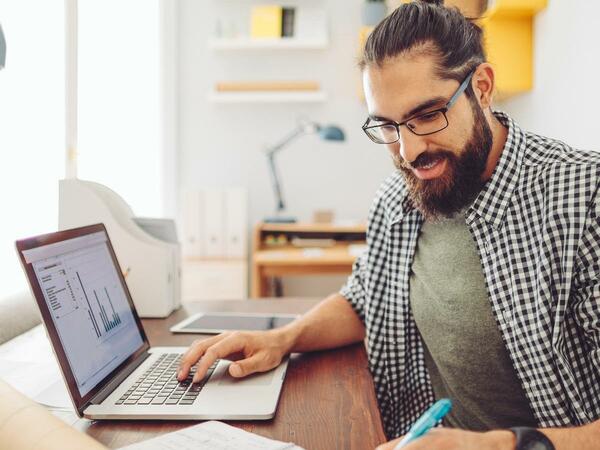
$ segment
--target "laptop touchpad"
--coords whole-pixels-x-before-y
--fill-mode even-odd
[[[223,371],[220,377],[219,385],[239,385],[240,387],[245,386],[267,386],[271,384],[275,371],[274,369],[268,372],[254,374],[241,378],[235,378],[231,376],[227,370]]]

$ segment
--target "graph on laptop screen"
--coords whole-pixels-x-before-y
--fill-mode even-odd
[[[99,232],[25,251],[25,256],[32,265],[79,389],[80,395],[84,395],[94,388],[100,381],[143,344],[143,340],[139,332],[131,309],[107,244],[106,233]]]

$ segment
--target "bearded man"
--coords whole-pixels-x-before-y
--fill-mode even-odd
[[[275,367],[287,353],[332,348],[366,339],[370,366],[387,437],[394,438],[404,434],[434,400],[449,397],[455,405],[440,427],[405,447],[409,449],[524,449],[557,450],[598,448],[600,440],[600,201],[600,154],[575,150],[563,143],[524,131],[506,114],[491,110],[496,75],[484,55],[481,29],[456,9],[444,7],[442,0],[426,0],[403,4],[377,26],[367,40],[361,66],[369,115],[362,128],[370,139],[388,150],[397,170],[385,181],[376,196],[369,215],[366,253],[358,259],[345,286],[298,320],[281,329],[266,332],[225,334],[193,344],[183,359],[179,375],[183,379],[197,361],[196,379],[201,379],[214,360],[242,350],[246,358],[231,365],[230,375],[239,377]]]

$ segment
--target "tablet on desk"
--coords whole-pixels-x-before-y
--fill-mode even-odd
[[[286,314],[231,313],[223,312],[213,313],[198,313],[193,315],[171,327],[170,331],[174,333],[191,333],[216,334],[228,331],[239,330],[263,331],[281,327],[291,322],[299,316],[298,315]]]

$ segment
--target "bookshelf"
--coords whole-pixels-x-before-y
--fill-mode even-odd
[[[207,48],[212,52],[226,65],[232,65],[241,58],[247,58],[250,52],[258,58],[271,58],[274,65],[279,57],[285,58],[288,52],[324,52],[330,47],[326,8],[321,4],[307,4],[299,0],[293,1],[287,0],[280,2],[276,0],[269,5],[249,4],[240,3],[238,8],[227,7],[226,2],[219,9],[217,17],[218,31],[208,39]],[[214,80],[213,88],[207,93],[208,103],[215,104],[316,104],[327,102],[327,95],[311,73],[307,78],[299,80],[297,76],[292,77],[298,81],[312,82],[317,86],[302,91],[296,90],[254,88],[250,85],[243,90],[238,88],[224,89],[216,85],[232,82],[226,79]],[[245,77],[243,73],[232,73],[241,85],[245,82],[267,80],[277,83],[289,81],[291,74],[284,75],[279,79],[273,79],[274,75],[266,64],[262,73],[250,70]],[[292,10],[292,24],[286,33],[285,11]],[[312,57],[310,53],[302,53],[301,58],[309,64]],[[260,25],[256,24],[256,7],[261,10]],[[280,36],[277,34],[277,28],[282,26]],[[273,17],[280,12],[284,17]]]
[[[260,104],[287,103],[321,103],[326,101],[327,97],[326,93],[322,91],[308,92],[291,92],[279,91],[277,92],[210,92],[208,96],[209,102],[219,104],[262,103]]]
[[[324,50],[328,48],[329,44],[327,37],[315,38],[262,38],[262,39],[246,37],[239,37],[235,38],[212,38],[209,42],[209,48],[216,51],[255,50]]]

